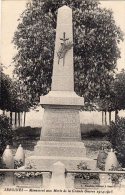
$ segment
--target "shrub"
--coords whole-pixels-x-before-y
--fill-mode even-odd
[[[5,149],[6,145],[12,145],[13,141],[13,133],[12,128],[9,122],[9,118],[8,117],[4,115],[0,115],[0,155],[2,155],[2,154]]]
[[[117,154],[117,157],[119,161],[122,166],[125,166],[125,118],[118,118],[116,122],[112,122],[110,126],[109,134],[109,138],[112,144],[112,147],[116,150]]]
[[[5,164],[3,162],[2,158],[0,156],[0,169],[6,169],[7,168]],[[5,177],[5,172],[0,172],[0,183],[4,181]]]
[[[20,127],[15,130],[15,138],[19,138],[20,140],[20,138],[27,139],[37,139],[39,136],[40,138],[41,128],[32,128],[29,126],[26,127]]]
[[[109,174],[110,177],[113,184],[114,185],[120,184],[120,183],[125,177],[125,175],[116,173],[115,174],[113,173],[114,174]],[[123,171],[122,167],[120,166],[117,167],[117,168],[113,166],[112,167],[110,170],[111,171]]]
[[[21,160],[14,160],[14,167],[15,169],[19,168],[23,166],[23,161]]]
[[[42,175],[42,172],[15,172],[14,175],[18,178],[22,179],[26,178],[37,177]],[[36,169],[34,168],[29,164],[30,165],[25,166],[24,170],[25,168],[25,170],[28,169]],[[18,165],[17,167],[18,169],[20,165]],[[19,164],[20,164],[20,163],[19,162]]]
[[[93,139],[97,138],[102,138],[100,139],[105,138],[107,139],[108,131],[109,131],[109,127],[107,126],[102,125],[90,124],[82,124],[80,125],[81,129],[81,135],[82,139],[86,138],[90,139],[93,138],[91,139],[95,138]]]
[[[74,176],[77,178],[80,178],[88,180],[91,179],[99,179],[99,174],[97,173],[78,173]],[[78,170],[82,170],[81,171],[85,170],[89,170],[86,163],[81,161],[77,166]]]
[[[107,156],[107,154],[105,150],[100,150],[97,158],[97,167],[102,170],[105,170],[105,163]]]

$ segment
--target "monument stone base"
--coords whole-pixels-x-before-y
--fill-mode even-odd
[[[83,142],[81,140],[80,124],[79,111],[81,106],[79,105],[84,105],[84,100],[80,97],[74,92],[62,91],[64,92],[58,91],[52,91],[45,96],[41,97],[41,104],[44,108],[44,114],[42,124],[42,128],[40,140],[37,144],[34,149],[33,155],[26,160],[26,164],[29,163],[38,169],[45,170],[52,170],[52,165],[58,161],[62,162],[67,170],[78,170],[77,166],[81,162],[85,162],[88,168],[93,170],[96,166],[96,161],[92,159],[86,158],[86,149]]]
[[[88,168],[91,169],[95,169],[96,165],[96,161],[92,159],[87,158],[86,155],[86,149],[83,142],[70,142],[46,141],[39,141],[35,148],[33,155],[26,159],[26,164],[29,163],[33,166],[38,169],[45,170],[52,170],[52,166],[54,162],[60,161],[64,164],[66,169],[69,170],[74,169],[72,170],[77,170],[77,166],[81,161],[86,163]]]

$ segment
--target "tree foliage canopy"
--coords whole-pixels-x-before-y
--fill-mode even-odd
[[[115,92],[114,105],[115,109],[119,110],[124,109],[125,109],[125,70],[122,70],[121,72],[117,74],[115,79],[114,86],[114,94]]]
[[[112,81],[109,85],[109,91],[107,91],[107,95],[104,98],[100,99],[97,100],[97,103],[99,107],[99,110],[106,111],[113,111],[125,109],[125,70],[120,71],[122,72],[116,74],[114,80],[112,80]]]
[[[0,157],[1,155],[5,149],[5,148],[8,144],[12,144],[13,133],[12,128],[9,122],[9,118],[4,115],[0,115]]]
[[[36,102],[38,97],[45,94],[49,91],[51,86],[52,68],[53,63],[56,27],[57,11],[58,8],[64,5],[67,5],[72,8],[73,12],[73,22],[74,44],[74,70],[75,90],[79,95],[84,96],[86,101],[89,102],[95,97],[103,97],[105,96],[108,84],[113,76],[113,71],[116,67],[117,60],[120,56],[120,52],[118,46],[119,42],[123,39],[123,35],[121,30],[115,23],[112,11],[99,6],[99,0],[92,1],[94,0],[47,0],[32,0],[32,4],[27,6],[27,7],[20,17],[19,24],[14,36],[13,42],[17,48],[19,53],[13,58],[16,65],[15,72],[18,76],[20,80],[21,78],[27,87],[27,92],[32,94],[32,101]]]
[[[125,156],[125,118],[119,118],[119,116],[117,120],[114,124],[114,122],[111,123],[109,131],[110,141],[112,143],[112,147],[117,151],[117,156],[120,163],[124,168],[125,164],[125,160],[124,162]]]
[[[2,67],[2,63],[0,66],[0,81],[1,79],[0,86],[0,108],[1,110],[5,110],[13,112],[20,112],[27,111],[30,105],[29,106],[28,98],[26,97],[24,97],[24,89],[23,92],[23,97],[20,97],[20,83],[16,81],[12,81],[12,79],[7,75],[3,72]]]

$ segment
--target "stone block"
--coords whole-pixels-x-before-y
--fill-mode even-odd
[[[55,163],[54,163],[52,167],[52,176],[50,184],[51,189],[52,188],[56,188],[65,189],[65,165],[59,161]]]
[[[37,167],[37,169],[45,170],[49,171],[52,170],[52,166],[55,162],[60,161],[64,164],[67,170],[77,170],[77,166],[81,161],[86,163],[89,170],[90,169],[95,170],[96,166],[96,161],[92,159],[84,157],[71,157],[69,153],[69,157],[53,156],[34,156],[36,155],[27,158],[26,163],[26,164],[30,164],[29,163],[35,167]]]
[[[34,150],[34,155],[37,156],[41,155],[42,156],[54,156],[67,157],[71,156],[72,157],[81,157],[81,158],[86,156],[86,149],[84,145],[84,143],[80,142],[71,142],[67,141],[69,142],[64,141],[66,142],[58,141],[39,141]]]
[[[13,156],[12,151],[9,146],[8,144],[2,156],[3,163],[5,164],[6,168],[10,168],[8,169],[14,168],[14,160]]]
[[[53,108],[46,108],[44,112],[42,127],[41,138],[39,139],[46,141],[73,141],[79,141],[81,140],[80,123],[79,114],[79,110],[75,109],[71,109],[59,108],[61,109]]]
[[[112,148],[110,152],[108,152],[108,153],[105,164],[105,171],[111,170],[113,166],[114,167],[117,168],[118,166],[118,161],[115,153]]]
[[[43,96],[40,97],[40,104],[44,107],[48,105],[51,107],[52,106],[58,106],[56,105],[60,106],[58,105],[63,106],[61,105],[66,106],[74,106],[75,108],[77,107],[79,108],[84,105],[84,99],[83,97],[79,97],[74,91],[50,91],[47,95]]]
[[[25,154],[22,146],[20,145],[22,144],[20,144],[17,150],[15,155],[14,160],[19,161],[21,160],[24,166],[25,162]]]

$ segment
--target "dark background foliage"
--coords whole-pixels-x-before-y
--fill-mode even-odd
[[[4,151],[6,146],[8,145],[12,145],[13,143],[13,133],[12,128],[9,122],[9,118],[4,115],[0,115],[0,155],[2,155],[3,151]]]
[[[121,163],[124,168],[125,166],[125,159],[124,161],[125,157],[125,118],[118,118],[116,122],[114,123],[113,121],[110,127],[109,136],[111,142],[114,149],[116,150],[118,159],[120,163]]]

